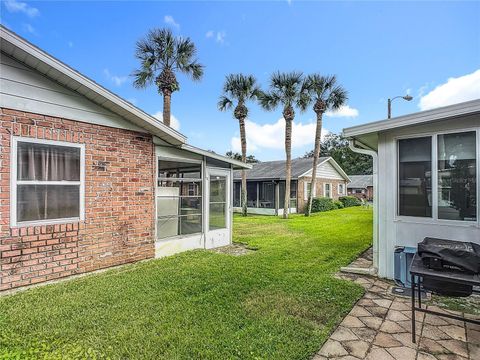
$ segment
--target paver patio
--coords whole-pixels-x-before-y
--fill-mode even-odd
[[[339,274],[338,277],[358,283],[366,289],[365,295],[357,303],[314,357],[313,360],[333,359],[406,360],[447,360],[480,359],[480,326],[460,321],[417,312],[417,341],[415,345],[411,340],[411,321],[410,298],[391,295],[391,283],[374,277],[351,274]],[[448,312],[430,304],[429,309],[444,312]],[[473,317],[473,315],[451,311],[447,311],[452,313]]]

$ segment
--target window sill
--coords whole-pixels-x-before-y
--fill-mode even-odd
[[[41,226],[56,225],[63,224],[78,223],[84,221],[84,220],[78,217],[76,218],[54,219],[50,220],[34,221],[30,221],[20,222],[16,224],[13,224],[9,227],[13,228],[17,228],[32,227]]]
[[[437,220],[429,218],[409,217],[397,217],[392,220],[397,223],[421,224],[427,225],[446,226],[469,227],[480,228],[480,224],[476,221],[472,221],[450,220],[445,220],[437,219]]]

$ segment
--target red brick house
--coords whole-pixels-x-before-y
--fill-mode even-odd
[[[285,184],[285,160],[255,163],[247,173],[247,208],[249,213],[268,215],[283,215]],[[350,179],[337,162],[332,157],[320,157],[317,169],[317,177],[313,197],[327,197],[337,200],[341,196],[346,196],[346,188]],[[310,191],[313,158],[297,158],[292,160],[290,203],[290,213],[303,213]],[[241,211],[240,203],[241,181],[241,171],[234,171],[234,211]]]
[[[357,197],[359,199],[364,199],[369,201],[373,201],[373,175],[349,175],[351,182],[348,184],[347,189],[348,195]]]
[[[231,241],[232,170],[245,167],[242,163],[188,145],[184,136],[84,76],[5,28],[1,26],[0,93],[0,291],[164,255],[195,248],[210,248],[227,244]]]

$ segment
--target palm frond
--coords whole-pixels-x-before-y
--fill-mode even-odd
[[[326,102],[327,103],[327,107],[332,110],[337,110],[347,102],[348,98],[348,92],[342,87],[338,85],[332,89],[328,98]]]
[[[268,93],[266,92],[260,91],[258,95],[257,96],[259,103],[265,110],[270,111],[274,110],[281,102],[281,98],[278,93],[273,91]]]
[[[337,79],[335,75],[328,75],[312,74],[307,77],[308,91],[313,101],[322,100],[326,105],[326,110],[337,110],[346,103],[348,96],[347,91],[339,85],[337,85]]]
[[[134,82],[134,87],[144,87],[155,82],[155,78],[158,78],[160,74],[169,71],[174,72],[179,71],[185,74],[195,81],[202,79],[204,66],[195,58],[196,54],[195,44],[188,38],[176,37],[171,30],[166,28],[160,29],[154,28],[149,31],[144,39],[137,41],[136,46],[135,55],[141,62],[140,69],[133,72]],[[172,85],[171,88],[179,88]]]
[[[225,96],[221,96],[217,104],[218,109],[221,111],[225,111],[232,108],[233,107],[233,103],[232,100]]]

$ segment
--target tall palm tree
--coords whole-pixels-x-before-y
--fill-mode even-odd
[[[247,150],[245,124],[245,120],[248,115],[248,109],[246,105],[247,100],[256,100],[260,92],[259,86],[257,84],[255,77],[251,75],[235,74],[231,74],[226,76],[222,95],[219,100],[218,105],[219,110],[225,111],[234,107],[233,115],[238,120],[240,128],[241,148],[242,153],[241,158],[242,162],[246,162],[247,158],[246,154]],[[242,169],[241,203],[243,216],[247,216],[247,196],[246,173],[244,169]],[[233,105],[235,101],[237,105]]]
[[[298,72],[292,72],[286,73],[276,72],[271,76],[270,83],[270,88],[268,92],[262,92],[259,96],[260,103],[263,108],[269,111],[273,110],[279,106],[282,106],[282,114],[285,121],[285,141],[286,163],[286,179],[283,218],[288,218],[290,203],[291,162],[291,147],[292,125],[295,115],[294,107],[298,107],[302,112],[307,108],[309,99],[302,73]]]
[[[140,60],[140,69],[133,71],[134,80],[133,85],[137,88],[144,88],[155,83],[159,93],[163,95],[163,121],[165,125],[170,126],[171,108],[171,97],[172,93],[179,90],[179,84],[175,73],[179,72],[189,76],[193,81],[198,81],[202,78],[204,66],[200,64],[196,58],[196,49],[195,45],[190,38],[175,37],[169,29],[151,29],[145,38],[137,41],[136,46],[135,57]]]
[[[336,76],[324,76],[317,74],[312,74],[307,77],[306,82],[306,86],[309,97],[309,101],[313,103],[313,109],[316,114],[316,127],[312,174],[310,190],[308,197],[307,207],[305,211],[305,216],[311,215],[312,199],[316,184],[317,168],[320,152],[321,135],[323,115],[326,111],[332,110],[333,111],[337,110],[346,103],[348,96],[347,92],[344,88],[337,84]]]

